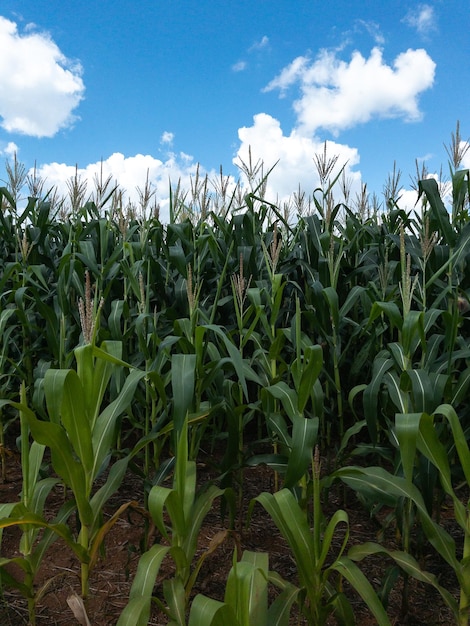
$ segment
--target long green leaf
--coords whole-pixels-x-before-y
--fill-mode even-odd
[[[377,620],[378,626],[390,626],[391,623],[384,608],[371,584],[360,569],[349,558],[343,557],[335,561],[331,568],[340,573],[352,586],[360,595]]]
[[[396,550],[390,550],[380,545],[373,542],[366,542],[366,543],[354,546],[349,550],[348,555],[351,560],[356,561],[360,561],[371,555],[385,555],[394,560],[403,571],[417,580],[431,585],[439,592],[446,603],[451,609],[456,617],[458,614],[458,604],[455,599],[445,588],[440,585],[436,576],[426,571],[423,571],[414,557],[408,553]]]
[[[395,505],[397,498],[411,499],[417,507],[423,528],[430,542],[452,568],[458,573],[460,567],[456,557],[456,548],[454,540],[447,532],[432,520],[428,513],[422,496],[417,488],[404,479],[393,475],[382,468],[378,467],[359,468],[355,467],[346,467],[334,472],[333,476],[338,477],[355,490],[362,492],[378,501]]]
[[[89,417],[86,410],[84,390],[77,374],[72,370],[48,370],[44,380],[45,395],[48,402],[48,407],[52,406],[54,399],[51,395],[56,394],[61,396],[60,417],[76,455],[83,467],[87,480],[88,489],[92,489],[89,478],[93,465],[93,459],[92,436]]]
[[[114,443],[116,435],[115,428],[117,420],[126,410],[132,402],[138,384],[145,376],[145,372],[136,369],[131,371],[126,380],[117,398],[104,409],[97,418],[94,430],[92,434],[92,439],[94,458],[91,472],[91,476],[95,478]]]
[[[311,463],[313,455],[313,451],[317,438],[319,426],[319,421],[317,417],[311,419],[298,416],[293,419],[292,438],[292,448],[290,452],[285,479],[284,486],[288,488],[294,487],[297,482],[305,475]]]
[[[39,421],[30,410],[26,411],[23,411],[27,419],[33,438],[40,443],[47,446],[51,449],[51,453],[53,466],[56,472],[72,490],[77,503],[80,514],[81,521],[85,524],[90,524],[92,515],[86,492],[86,476],[83,467],[80,462],[76,460],[75,453],[63,428],[56,423]]]
[[[171,377],[171,381],[173,396],[173,419],[176,432],[180,433],[188,413],[192,410],[194,397],[196,359],[196,355],[192,354],[175,354],[172,356]]]
[[[240,626],[232,607],[224,603],[207,597],[199,593],[192,602],[188,626]]]
[[[418,200],[424,193],[429,203],[431,211],[430,210],[431,218],[430,226],[431,232],[437,229],[439,233],[450,246],[454,245],[456,237],[450,222],[449,214],[440,196],[437,182],[433,177],[418,181]]]
[[[156,544],[143,554],[139,561],[136,574],[130,590],[129,602],[121,614],[116,626],[147,626],[150,615],[150,609],[152,594],[156,578],[162,562],[170,548],[167,546]]]
[[[266,388],[266,391],[275,398],[281,401],[283,407],[292,422],[298,417],[301,417],[298,407],[298,400],[297,393],[283,381],[280,381]]]

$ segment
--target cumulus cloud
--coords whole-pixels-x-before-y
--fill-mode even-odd
[[[18,147],[16,143],[12,142],[8,142],[7,144],[0,147],[0,154],[5,157],[10,158],[14,157],[14,155],[18,153]]]
[[[398,55],[390,66],[384,61],[381,48],[374,46],[368,58],[355,51],[348,62],[338,58],[340,51],[323,50],[313,59],[308,56],[299,56],[288,65],[265,87],[264,92],[278,90],[280,97],[286,97],[291,87],[298,87],[301,95],[292,103],[296,118],[293,128],[287,132],[282,129],[280,121],[263,112],[254,116],[252,125],[240,128],[238,132],[240,144],[233,163],[247,162],[250,148],[254,159],[263,161],[265,173],[278,161],[268,180],[267,199],[285,201],[300,188],[309,194],[319,185],[319,177],[314,164],[315,155],[323,153],[324,140],[320,138],[322,130],[329,130],[335,137],[343,130],[375,118],[398,117],[408,121],[416,121],[423,117],[418,105],[418,96],[433,85],[435,64],[425,50],[408,50]],[[338,157],[336,166],[331,175],[332,179],[343,165],[346,176],[351,185],[351,197],[359,193],[361,185],[361,172],[357,169],[360,161],[359,152],[356,148],[334,141],[326,141],[328,158]]]
[[[417,121],[423,117],[418,105],[418,96],[433,85],[436,65],[424,49],[409,50],[398,55],[390,66],[386,64],[380,48],[374,47],[367,59],[358,51],[354,52],[349,62],[339,59],[336,53],[324,50],[313,60],[306,56],[299,56],[265,87],[265,91],[279,90],[282,97],[292,85],[298,85],[300,89],[300,96],[293,104],[297,117],[299,126],[304,133],[314,133],[320,129],[326,129],[337,135],[340,131],[370,120],[375,117],[383,118],[400,117],[408,121]]]
[[[267,114],[261,113],[254,116],[252,126],[240,128],[238,132],[240,144],[234,163],[239,165],[241,161],[248,163],[250,147],[253,161],[261,160],[264,164],[264,171],[267,172],[271,167],[276,165],[268,178],[268,186],[266,192],[266,198],[271,201],[287,201],[299,188],[307,193],[311,193],[319,185],[319,178],[314,165],[314,155],[323,153],[324,147],[324,142],[317,138],[303,135],[294,129],[289,135],[285,135],[278,120]],[[346,174],[352,184],[352,193],[358,192],[360,185],[360,172],[351,169],[359,163],[359,155],[357,149],[331,141],[327,141],[327,158],[338,157],[337,164],[331,175],[332,179],[336,175],[341,167],[346,165]]]
[[[241,60],[232,65],[232,71],[236,72],[240,72],[245,70],[247,68],[247,64],[246,61]]]
[[[166,144],[170,145],[173,143],[174,137],[174,133],[168,131],[164,131],[161,137],[160,142],[162,144]]]
[[[44,164],[37,168],[36,174],[45,181],[44,190],[54,189],[60,197],[68,197],[68,191],[67,182],[77,174],[80,180],[87,185],[86,199],[91,198],[94,191],[94,178],[102,175],[104,180],[110,175],[114,184],[118,184],[121,191],[123,191],[124,203],[130,202],[137,206],[139,205],[139,194],[137,188],[144,189],[147,179],[155,193],[154,198],[155,202],[160,205],[160,218],[164,223],[169,221],[169,180],[173,186],[181,180],[181,189],[188,190],[191,186],[191,177],[195,177],[197,165],[191,156],[184,153],[175,154],[171,152],[162,160],[149,155],[138,154],[128,157],[118,152],[113,154],[105,160],[89,164],[83,168],[56,162]]]
[[[403,21],[409,26],[416,29],[420,35],[425,36],[437,29],[434,8],[427,4],[422,4],[408,12]]]
[[[0,111],[1,125],[9,134],[14,132],[37,137],[53,137],[59,130],[72,125],[76,118],[73,113],[84,96],[84,87],[81,64],[68,60],[48,34],[35,31],[34,27],[26,28],[25,33],[20,33],[15,23],[0,16],[0,48],[3,52],[0,56]]]

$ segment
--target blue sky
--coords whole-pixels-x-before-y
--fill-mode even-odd
[[[3,0],[0,6],[0,158],[11,158],[13,151],[29,169],[35,163],[49,185],[63,186],[77,165],[82,176],[90,180],[102,161],[106,172],[110,171],[131,197],[148,175],[164,208],[168,192],[168,178],[188,185],[197,163],[212,177],[222,164],[225,174],[238,176],[237,159],[246,159],[250,145],[254,160],[263,159],[266,170],[280,159],[270,179],[270,193],[285,199],[300,186],[310,194],[318,183],[312,159],[328,140],[328,154],[339,156],[338,165],[348,161],[347,172],[355,190],[363,182],[379,195],[395,160],[403,173],[402,184],[409,188],[417,158],[431,174],[447,168],[446,144],[459,119],[463,138],[470,136],[470,49],[468,0],[413,2],[270,0],[209,1],[167,0],[73,2],[69,0]]]

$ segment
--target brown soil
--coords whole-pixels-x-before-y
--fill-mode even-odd
[[[217,504],[207,517],[201,530],[199,553],[205,551],[218,532],[224,539],[219,547],[204,562],[193,592],[202,593],[216,599],[222,599],[228,572],[231,566],[235,547],[240,555],[242,550],[265,551],[270,554],[270,568],[292,582],[296,582],[296,568],[288,549],[274,525],[260,505],[256,505],[252,519],[248,527],[244,524],[247,506],[251,499],[263,491],[273,491],[273,472],[265,467],[245,469],[243,483],[243,514],[240,518],[241,524],[237,531],[227,532],[227,520],[222,521]],[[129,508],[111,529],[106,538],[104,551],[91,575],[90,594],[86,608],[92,626],[114,626],[127,601],[133,578],[143,546],[146,518],[138,508]],[[59,539],[52,547],[42,565],[37,581],[38,590],[47,581],[52,581],[37,607],[37,626],[72,626],[78,623],[66,601],[72,594],[80,594],[79,563],[67,547]],[[449,625],[453,623],[452,616],[433,587],[410,581],[409,612],[403,617],[401,609],[402,596],[400,580],[390,594],[387,610],[393,625]],[[345,508],[349,514],[351,539],[355,544],[377,539],[381,530],[380,524],[370,516],[350,493]],[[27,604],[19,593],[8,587],[0,591],[0,626],[22,626],[28,624]],[[108,504],[106,514],[108,518],[125,502],[132,500],[143,506],[142,482],[133,475],[128,474],[125,482]],[[6,481],[0,484],[0,502],[16,502],[21,484],[21,470],[18,455],[8,455]],[[359,565],[374,586],[378,587],[390,562],[380,558],[369,558]],[[1,557],[11,557],[18,555],[19,529],[5,529],[1,546]],[[370,626],[376,623],[355,593],[345,588],[353,602],[357,625]],[[447,588],[452,584],[452,574],[432,555],[431,548],[425,560],[426,569],[442,577]],[[172,570],[171,559],[163,561],[154,591],[155,596],[160,597],[162,580],[171,576]],[[340,506],[339,491],[331,490],[323,510],[328,517]],[[47,501],[51,511],[63,502],[64,492],[58,487]],[[163,613],[155,608],[148,625],[155,626],[166,624],[168,620]],[[211,476],[209,464],[201,462],[198,466],[198,478],[203,484]],[[395,532],[389,528],[381,539],[389,547],[394,547]],[[151,527],[147,546],[165,541]],[[306,624],[293,611],[292,624]],[[337,536],[335,547],[340,548],[343,537]],[[337,624],[332,617],[328,624]],[[456,596],[459,588],[454,584]]]

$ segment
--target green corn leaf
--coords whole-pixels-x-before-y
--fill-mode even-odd
[[[47,497],[55,485],[59,483],[58,479],[52,477],[48,477],[43,479],[36,482],[34,486],[32,497],[29,507],[30,511],[41,515],[43,514],[44,506]]]
[[[340,319],[345,318],[349,312],[357,302],[357,301],[362,295],[366,293],[365,288],[359,285],[355,285],[347,294],[346,299],[340,309],[339,314]]]
[[[268,412],[267,422],[268,432],[272,439],[278,441],[281,446],[281,450],[287,452],[291,450],[292,446],[292,438],[288,431],[288,427],[285,418],[281,414]]]
[[[152,594],[156,578],[162,562],[170,548],[167,546],[156,544],[146,551],[139,560],[136,574],[130,590],[129,598],[129,602],[119,618],[116,626],[147,626],[149,619]]]
[[[416,311],[409,311],[404,318],[402,328],[401,330],[402,336],[401,340],[405,354],[411,356],[413,344],[418,337],[424,347],[425,344],[424,323],[424,317],[422,312]]]
[[[470,187],[470,178],[468,169],[462,169],[452,174],[452,181],[453,213],[455,217],[461,212],[465,210],[466,202]]]
[[[179,434],[177,450],[173,490],[175,493],[175,498],[169,500],[170,514],[173,503],[177,503],[178,515],[181,515],[183,527],[185,527],[195,500],[196,484],[196,462],[188,460],[188,422],[186,419]],[[183,528],[179,533],[184,534]]]
[[[136,370],[132,370],[126,379],[124,384],[117,398],[110,403],[101,413],[96,420],[95,427],[92,434],[92,439],[94,458],[91,472],[91,476],[95,478],[112,447],[116,436],[115,427],[118,419],[127,409],[133,400],[137,386],[141,380],[146,376],[145,371]]]
[[[54,530],[55,527],[66,524],[69,517],[76,509],[76,505],[72,500],[63,504],[56,516],[53,520],[50,528],[43,529],[42,537],[35,547],[33,553],[29,556],[32,570],[37,571],[45,555],[49,548],[56,540],[59,536]]]
[[[420,423],[421,413],[397,413],[395,416],[395,431],[399,445],[399,449],[405,478],[411,483],[413,476],[413,470],[416,457],[416,449]]]
[[[316,381],[322,370],[323,364],[323,354],[321,346],[310,346],[304,350],[304,366],[302,369],[301,377],[299,386],[297,390],[298,394],[298,408],[301,413],[303,412],[308,401],[313,392],[313,388]]]
[[[33,438],[41,444],[49,447],[51,451],[52,463],[55,471],[72,490],[74,494],[80,514],[80,517],[83,523],[89,524],[91,520],[91,511],[86,490],[87,480],[83,466],[75,457],[75,453],[71,445],[64,429],[56,423],[39,421],[30,410],[25,411],[24,406],[22,410],[27,419]]]
[[[330,313],[330,317],[335,328],[339,328],[339,319],[340,321],[339,312],[339,300],[337,292],[333,287],[327,287],[323,289],[323,294],[328,304]]]
[[[191,562],[196,552],[199,533],[203,522],[207,514],[211,508],[215,498],[222,496],[226,491],[219,488],[214,485],[210,485],[207,489],[199,493],[193,505],[187,520],[188,529],[186,538],[184,544],[184,550]]]
[[[111,304],[111,312],[108,318],[108,325],[111,335],[115,339],[122,339],[122,332],[121,323],[124,313],[125,300],[114,300]]]
[[[18,590],[24,598],[34,598],[34,591],[30,585],[26,585],[9,573],[8,566],[12,565],[16,566],[25,572],[29,574],[30,563],[28,559],[21,557],[17,557],[9,559],[0,557],[0,582],[4,587]]]
[[[92,436],[89,418],[85,404],[85,393],[80,380],[76,372],[72,370],[47,370],[44,382],[44,387],[48,408],[53,406],[55,394],[61,398],[60,414],[61,420],[76,455],[83,467],[86,477],[90,476],[93,464]],[[91,487],[87,478],[87,489]],[[58,409],[55,405],[54,411]]]
[[[269,626],[289,626],[290,620],[290,614],[293,604],[297,601],[300,590],[292,584],[286,583],[286,584],[283,590],[276,598],[270,606],[268,610],[268,622]],[[272,580],[271,575],[269,580]]]
[[[459,571],[459,564],[456,557],[456,548],[454,540],[446,531],[432,520],[428,513],[423,499],[418,489],[405,479],[392,475],[382,468],[378,467],[359,468],[353,467],[345,467],[336,471],[332,476],[339,478],[353,489],[361,492],[378,502],[395,506],[397,498],[411,499],[417,507],[423,529],[431,543],[446,561],[455,571]]]
[[[64,382],[70,370],[55,370],[48,370],[44,378],[44,385],[47,409],[50,421],[60,425],[61,422],[61,417],[64,389]]]
[[[81,545],[74,540],[71,530],[65,523],[59,523],[49,522],[39,515],[27,511],[23,505],[17,504],[11,512],[11,517],[0,519],[0,529],[16,526],[32,526],[51,531],[64,540],[66,544],[83,563],[87,563],[89,559],[87,552]]]
[[[283,489],[275,494],[263,493],[254,499],[264,507],[287,542],[294,556],[298,568],[299,578],[302,585],[309,589],[314,588],[316,584],[316,560],[312,534],[305,515],[291,492],[287,489]]]
[[[222,602],[214,600],[198,593],[192,602],[188,626],[240,626],[232,607]]]
[[[194,354],[173,354],[171,364],[171,381],[173,397],[173,419],[176,432],[180,433],[188,413],[192,408],[194,396],[196,357]]]
[[[460,461],[467,483],[470,484],[470,453],[466,438],[464,433],[458,416],[453,407],[447,404],[441,404],[434,412],[435,415],[443,415],[450,424],[454,441]]]
[[[386,385],[390,398],[398,411],[403,413],[408,410],[408,397],[406,393],[401,390],[400,385],[400,380],[395,371],[389,371],[384,374],[383,383]]]
[[[77,370],[79,376],[83,375],[85,380],[89,383],[89,387],[84,389],[88,414],[91,424],[91,428],[93,431],[101,407],[102,401],[112,375],[117,365],[126,365],[121,361],[122,353],[122,343],[118,341],[103,342],[101,349],[91,345],[78,348],[74,351],[77,362]],[[82,353],[90,352],[90,357],[85,360],[84,367],[79,367]],[[83,371],[87,366],[90,371]]]
[[[452,484],[451,472],[447,450],[439,440],[434,424],[433,416],[426,414],[422,414],[419,427],[419,437],[417,441],[419,451],[437,468],[441,484],[444,490],[453,500],[456,520],[464,530],[466,527],[466,514],[464,506],[457,497],[453,489]]]
[[[267,620],[268,598],[268,583],[269,555],[266,553],[260,552],[244,551],[242,558],[242,562],[246,562],[250,564],[253,570],[251,576],[248,604],[249,618],[249,624],[264,626],[268,626]]]
[[[296,392],[292,389],[283,381],[280,381],[266,388],[266,391],[275,398],[281,401],[283,407],[289,417],[293,422],[297,417],[301,417],[298,407],[298,397]]]
[[[255,467],[259,465],[265,465],[269,467],[274,471],[279,473],[282,475],[286,473],[287,469],[288,457],[283,455],[277,454],[271,454],[267,453],[267,454],[254,455],[254,456],[247,458],[246,465],[250,467]]]
[[[321,553],[320,553],[317,565],[319,568],[323,568],[327,558],[331,555],[332,542],[338,525],[343,524],[345,525],[344,537],[343,540],[342,545],[339,551],[339,558],[343,553],[349,537],[349,521],[347,513],[343,510],[337,510],[330,519],[324,533],[322,542]]]
[[[435,407],[433,406],[434,390],[434,386],[427,371],[422,369],[414,369],[412,370],[408,370],[405,375],[409,378],[411,385],[413,405],[413,410],[417,412],[431,412]]]
[[[402,372],[407,369],[409,365],[409,363],[404,351],[403,345],[400,343],[394,342],[388,344],[388,348],[396,363]]]
[[[163,581],[163,591],[165,599],[167,603],[172,620],[169,622],[169,626],[185,626],[186,595],[183,583],[179,577],[168,579]]]
[[[131,369],[131,365],[122,359],[122,354],[123,346],[121,341],[113,340],[103,341],[100,348],[93,344],[91,345],[93,357],[97,357],[99,359],[120,367]]]
[[[240,383],[241,384],[245,399],[248,399],[248,392],[246,384],[246,366],[239,351],[228,336],[226,330],[222,327],[215,325],[206,325],[203,327],[214,332],[224,345],[231,361]],[[253,376],[257,378],[255,373],[253,371]]]
[[[31,490],[34,493],[35,486],[37,482],[43,459],[46,446],[42,445],[35,441],[31,442],[31,443],[28,455],[29,456],[28,463],[28,470],[26,474],[23,468],[23,498],[26,493],[31,494]],[[27,489],[25,489],[24,481],[27,481]]]
[[[359,594],[373,614],[376,619],[379,626],[390,626],[391,624],[384,608],[371,584],[354,562],[346,557],[342,557],[334,562],[332,568],[341,574],[352,586]]]
[[[290,452],[284,483],[285,487],[290,488],[294,486],[307,472],[312,460],[313,450],[317,439],[319,424],[319,418],[314,418],[310,419],[298,416],[293,419],[292,436],[292,448]]]
[[[239,562],[234,564],[229,573],[226,586],[224,602],[232,607],[237,617],[240,626],[249,626],[257,624],[261,626],[266,626],[267,614],[267,572],[265,577],[253,563],[243,559]]]
[[[363,398],[365,416],[369,432],[373,443],[376,443],[377,437],[377,423],[378,401],[379,392],[384,380],[385,373],[393,366],[393,360],[388,357],[377,356],[374,361],[371,381],[364,391]]]
[[[450,403],[452,407],[453,406],[458,406],[466,397],[470,384],[470,367],[461,372],[457,382],[453,390],[453,395]]]
[[[384,313],[385,313],[392,323],[392,327],[394,327],[401,331],[403,324],[403,319],[401,315],[400,311],[397,305],[393,302],[374,302],[372,306],[371,311],[369,316],[368,325],[369,325]]]
[[[155,485],[150,491],[148,499],[148,508],[156,527],[163,536],[167,539],[169,539],[168,533],[164,521],[164,512],[167,500],[173,492],[172,489],[158,485]]]
[[[104,484],[96,492],[90,500],[90,504],[93,515],[91,526],[91,535],[98,529],[101,522],[101,516],[104,506],[109,499],[119,488],[124,478],[130,458],[126,457],[115,462],[111,468]]]
[[[418,181],[418,201],[424,193],[430,205],[430,232],[437,230],[449,246],[453,247],[456,239],[455,233],[450,223],[449,213],[445,207],[440,196],[437,181],[433,178],[430,178]]]
[[[100,276],[100,269],[96,259],[95,248],[92,240],[81,240],[78,244],[79,252],[76,253],[76,257],[82,262],[84,266],[90,270],[91,275],[96,276]]]
[[[449,608],[453,611],[454,615],[458,616],[458,604],[453,596],[444,588],[439,583],[437,578],[432,574],[422,570],[414,557],[408,553],[401,551],[389,550],[380,545],[373,542],[367,542],[363,544],[353,546],[348,553],[348,557],[354,561],[360,561],[371,555],[383,555],[387,556],[395,561],[403,571],[417,580],[433,586],[440,594]]]
[[[0,503],[0,520],[4,519],[9,517],[17,503]],[[1,542],[3,533],[3,529],[0,523],[0,544],[1,546]]]

